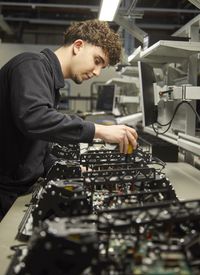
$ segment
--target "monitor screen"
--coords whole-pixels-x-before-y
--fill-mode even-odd
[[[96,110],[99,111],[112,112],[113,108],[114,99],[115,91],[115,85],[99,85],[98,88],[97,95]]]
[[[138,62],[139,74],[140,87],[141,99],[141,103],[143,118],[143,126],[148,126],[156,122],[157,120],[157,106],[155,106],[154,101],[154,90],[153,85],[156,81],[156,80],[152,66],[146,63],[142,62]]]

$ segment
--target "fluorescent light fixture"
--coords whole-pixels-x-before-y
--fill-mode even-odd
[[[113,21],[114,18],[118,8],[121,2],[121,0],[101,0],[101,3],[99,16],[99,20],[104,21]]]

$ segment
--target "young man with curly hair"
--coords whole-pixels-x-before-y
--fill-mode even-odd
[[[53,52],[47,48],[40,53],[22,53],[13,58],[1,68],[0,73],[0,219],[3,217],[17,196],[24,193],[36,182],[39,177],[44,176],[55,160],[51,156],[48,152],[48,142],[57,142],[63,144],[84,142],[89,143],[95,138],[100,138],[107,142],[114,143],[118,143],[121,152],[127,153],[129,143],[136,147],[137,134],[135,130],[124,125],[105,126],[96,124],[83,120],[77,116],[72,116],[60,113],[56,109],[59,98],[59,89],[64,87],[64,79],[72,79],[75,83],[80,84],[84,81],[100,74],[101,70],[109,65],[114,65],[120,61],[121,49],[121,43],[118,34],[114,33],[109,27],[107,23],[96,20],[90,20],[82,22],[77,22],[70,26],[64,34],[64,45]]]

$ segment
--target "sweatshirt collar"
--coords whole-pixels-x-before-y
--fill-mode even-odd
[[[50,66],[53,72],[55,84],[55,88],[58,89],[63,88],[65,85],[64,78],[62,72],[60,63],[57,57],[54,52],[49,49],[45,49],[40,53],[44,54],[47,59]]]

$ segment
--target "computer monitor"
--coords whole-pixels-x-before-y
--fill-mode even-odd
[[[98,87],[97,94],[96,111],[103,111],[107,112],[112,113],[114,104],[115,89],[115,85],[99,85]]]
[[[156,81],[154,71],[152,66],[146,63],[139,61],[138,63],[139,75],[140,87],[141,99],[141,103],[143,118],[143,126],[148,126],[156,122],[157,120],[157,106],[155,106],[154,101],[154,90],[153,85]]]

